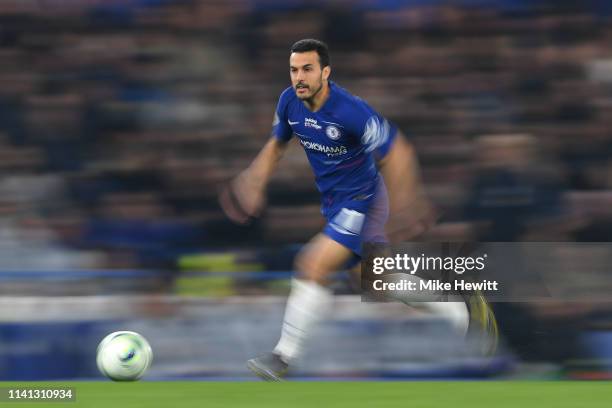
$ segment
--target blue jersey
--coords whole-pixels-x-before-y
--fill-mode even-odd
[[[343,202],[360,197],[365,200],[375,193],[378,185],[378,172],[375,161],[386,155],[396,135],[396,127],[375,111],[363,100],[353,95],[333,82],[329,81],[330,94],[324,105],[316,112],[310,111],[296,95],[292,87],[287,88],[280,96],[273,123],[273,136],[286,143],[295,134],[306,153],[316,178],[316,185],[322,196],[322,212],[326,216]]]

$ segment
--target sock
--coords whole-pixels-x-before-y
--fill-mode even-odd
[[[330,307],[333,299],[332,291],[325,287],[311,281],[292,279],[292,287],[286,307],[280,340],[273,351],[280,355],[283,360],[288,363],[297,358],[301,352],[306,339],[310,334],[314,326],[324,318]]]
[[[399,301],[405,304],[419,309],[423,309],[431,313],[444,318],[450,323],[457,333],[463,336],[467,334],[470,319],[468,308],[464,301],[447,301],[443,300],[437,301],[430,301],[436,297],[436,292],[428,291],[430,292],[423,291],[416,293],[408,291],[385,291],[385,294],[388,298]],[[399,274],[390,274],[386,276],[385,282],[397,282],[402,279],[412,280],[417,282],[421,279],[413,275]]]
[[[409,305],[416,307],[420,307],[434,314],[445,318],[452,326],[457,333],[463,336],[467,334],[469,323],[469,312],[465,303],[464,302],[444,301],[437,302],[414,302]]]

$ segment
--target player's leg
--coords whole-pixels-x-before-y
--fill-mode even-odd
[[[310,330],[326,313],[331,305],[332,299],[332,292],[327,286],[330,276],[342,268],[353,254],[349,249],[324,234],[318,234],[298,255],[295,264],[297,271],[297,278],[293,279],[291,292],[287,304],[280,341],[275,348],[275,352],[281,355],[286,362],[290,362],[299,356]]]
[[[285,373],[288,367],[299,355],[313,327],[326,316],[332,302],[332,292],[326,285],[331,275],[343,267],[353,254],[350,249],[324,234],[318,234],[302,250],[297,256],[295,264],[298,276],[292,282],[292,286],[286,307],[280,340],[272,352],[250,360],[247,364],[249,368],[262,378],[269,380],[280,380]]]
[[[464,335],[467,331],[469,323],[469,313],[467,305],[462,301],[421,301],[415,298],[414,294],[408,291],[394,291],[387,293],[387,297],[399,301],[408,305],[440,316],[447,320],[455,329],[459,334]],[[371,243],[382,244],[380,248],[384,252],[384,247],[388,242],[385,231],[385,227],[388,221],[389,215],[388,195],[383,181],[381,177],[377,190],[375,199],[368,211],[366,221],[363,232],[363,238],[364,242]],[[353,273],[360,274],[360,268],[353,268]]]
[[[430,300],[435,297],[436,293],[416,293],[412,291],[387,291],[383,294],[370,292],[366,293],[374,299],[399,301],[413,308],[434,314],[446,320],[455,330],[458,335],[466,335],[470,322],[470,310],[466,301],[459,297],[455,300],[447,299],[436,301]],[[372,286],[372,281],[368,281],[368,274],[364,276],[365,281],[361,282],[362,277],[361,272],[363,266],[362,261],[349,270],[356,287],[367,288]],[[417,275],[395,274],[383,275],[382,278],[385,282],[396,282],[407,279],[418,280]],[[393,256],[388,247],[384,245],[377,245],[375,249],[381,251],[377,256]],[[380,279],[381,275],[376,277]]]

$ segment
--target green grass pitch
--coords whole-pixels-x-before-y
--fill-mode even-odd
[[[537,381],[529,382],[478,382],[474,381],[458,382],[302,382],[267,383],[257,382],[153,382],[115,383],[108,382],[0,383],[3,393],[9,387],[32,388],[55,387],[73,387],[76,391],[76,402],[0,402],[0,407],[59,407],[126,408],[185,407],[212,408],[243,407],[255,408],[290,407],[302,408],[345,407],[349,408],[370,407],[408,407],[429,408],[450,407],[454,408],[469,407],[511,408],[544,407],[610,407],[612,399],[612,382],[574,382],[570,381],[544,382]]]

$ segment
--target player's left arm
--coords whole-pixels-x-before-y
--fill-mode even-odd
[[[380,147],[377,153],[378,165],[388,191],[390,212],[389,221],[387,225],[387,235],[391,241],[406,240],[419,236],[428,230],[435,223],[436,215],[432,205],[426,194],[421,180],[420,169],[416,152],[414,147],[398,129],[386,144]]]
[[[435,221],[435,212],[425,193],[421,180],[420,170],[415,148],[395,125],[379,114],[363,100],[359,99],[346,111],[352,114],[345,119],[353,132],[360,138],[360,142],[365,149],[366,153],[372,154],[375,159],[388,191],[389,201],[389,219],[387,223],[387,235],[390,240],[395,241],[412,239],[426,231]]]
[[[379,168],[385,182],[389,196],[389,221],[387,225],[387,235],[392,241],[412,239],[426,232],[435,222],[436,215],[432,205],[425,192],[421,178],[421,172],[415,148],[402,133],[399,129],[392,125],[388,125],[387,129],[381,127],[380,132],[388,132],[379,137],[380,142],[376,146],[373,152],[377,160]],[[381,123],[387,123],[386,119],[381,119]]]

